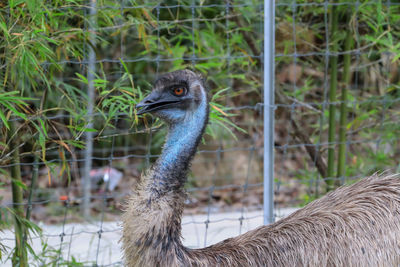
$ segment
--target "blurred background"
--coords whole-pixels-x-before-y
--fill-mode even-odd
[[[189,247],[203,247],[219,241],[214,237],[226,229],[231,229],[223,237],[238,234],[262,224],[263,211],[264,107],[264,71],[275,76],[273,115],[275,119],[274,129],[270,129],[274,135],[273,174],[274,188],[273,200],[276,219],[340,186],[377,172],[400,172],[400,14],[400,1],[276,0],[274,10],[265,10],[271,14],[275,13],[275,25],[264,22],[264,1],[241,0],[237,1],[133,1],[14,0],[0,3],[0,230],[0,260],[4,265],[61,266],[118,266],[122,264],[118,244],[120,229],[118,224],[125,198],[140,179],[140,175],[159,156],[166,132],[162,122],[148,115],[137,117],[134,106],[152,89],[152,83],[159,74],[188,67],[204,75],[212,97],[210,122],[193,163],[187,187],[189,194],[185,209],[183,234]],[[268,68],[263,55],[264,27],[272,27],[275,35],[274,68]]]

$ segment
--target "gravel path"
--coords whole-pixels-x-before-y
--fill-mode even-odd
[[[118,222],[96,222],[91,224],[79,224],[71,223],[64,226],[60,225],[40,225],[43,230],[42,236],[32,236],[33,248],[37,254],[41,253],[43,247],[42,242],[45,241],[48,245],[44,252],[58,262],[62,259],[70,261],[74,259],[78,262],[82,262],[91,267],[96,261],[98,265],[115,266],[121,266],[121,253],[119,240],[121,233],[121,229]],[[243,219],[241,225],[240,220],[242,213],[238,212],[210,214],[209,219],[208,228],[206,223],[208,220],[208,215],[202,215],[184,216],[182,222],[182,234],[184,238],[183,242],[187,247],[196,248],[207,246],[218,242],[229,237],[233,237],[262,225],[263,220],[262,211],[243,212]],[[14,247],[13,233],[9,229],[0,233],[0,243],[11,248]],[[296,210],[295,208],[280,209],[276,216],[279,218],[284,217]],[[0,264],[2,266],[11,266],[10,259]],[[51,261],[50,257],[39,256],[40,259],[46,259],[46,265]],[[33,266],[43,266],[40,261],[34,261]],[[61,249],[61,254],[56,251]],[[101,235],[98,231],[102,229]],[[62,236],[63,231],[65,235]]]

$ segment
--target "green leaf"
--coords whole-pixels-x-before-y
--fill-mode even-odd
[[[74,74],[80,78],[79,82],[80,81],[84,83],[84,84],[88,84],[88,82],[87,78],[79,73],[76,73]]]
[[[42,132],[43,130],[44,136],[47,138],[48,137],[46,129],[46,126],[44,122],[41,118],[38,118],[38,122],[39,120],[41,127]]]
[[[9,131],[10,127],[8,123],[8,121],[3,112],[0,110],[0,119],[1,119],[3,123]]]
[[[14,113],[12,114],[15,115],[26,120],[27,118],[25,114],[20,112],[13,107],[12,105],[5,101],[0,101],[0,105],[1,104],[7,108]]]
[[[27,190],[27,186],[21,181],[17,179],[11,177],[11,181],[19,187],[23,189],[23,190]]]
[[[1,16],[0,17],[0,28],[3,32],[5,37],[8,38],[9,38],[9,34],[8,29],[6,24],[3,20]]]
[[[98,130],[92,128],[84,127],[75,126],[74,128],[79,131],[86,132],[98,132]]]

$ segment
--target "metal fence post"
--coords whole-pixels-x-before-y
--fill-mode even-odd
[[[90,0],[89,23],[88,27],[89,33],[89,40],[90,44],[88,44],[89,53],[88,58],[88,68],[87,72],[88,86],[88,104],[87,115],[88,121],[87,128],[93,128],[93,115],[95,91],[94,84],[96,65],[95,67],[96,58],[96,54],[93,48],[94,48],[96,40],[95,39],[95,29],[96,21],[97,5],[96,0]],[[89,131],[85,134],[86,149],[85,150],[85,160],[83,177],[83,193],[82,210],[84,218],[89,218],[90,216],[91,183],[90,178],[90,171],[92,167],[93,138],[93,132]]]
[[[274,44],[275,40],[274,36],[275,20],[275,0],[264,0],[264,60],[263,64],[264,68],[264,144],[264,193],[263,197],[264,201],[263,205],[264,209],[264,224],[269,224],[274,222],[273,205],[273,197],[274,191],[273,187],[274,161],[274,138],[274,89]]]

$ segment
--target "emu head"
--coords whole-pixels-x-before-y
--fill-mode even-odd
[[[141,108],[137,114],[150,113],[158,117],[171,124],[180,122],[189,117],[196,112],[201,103],[207,102],[207,92],[205,88],[203,80],[201,76],[189,70],[185,69],[167,73],[158,78],[155,83],[152,92],[139,103],[135,108]]]

